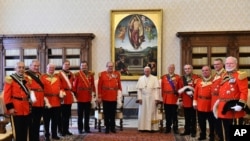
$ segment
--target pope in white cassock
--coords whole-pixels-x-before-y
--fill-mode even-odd
[[[158,80],[156,76],[151,75],[151,71],[150,67],[145,67],[144,70],[144,75],[139,78],[136,88],[137,88],[137,94],[138,94],[137,98],[139,103],[138,122],[138,130],[141,131],[158,131],[159,129],[159,121],[157,118],[157,104],[160,100],[159,89],[160,88]]]

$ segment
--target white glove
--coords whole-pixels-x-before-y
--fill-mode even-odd
[[[176,104],[176,105],[181,106],[182,106],[182,99],[180,98],[178,98]]]
[[[45,105],[45,107],[50,108],[52,107],[51,104],[50,104],[48,99],[46,98],[48,97],[44,97]]]
[[[34,91],[30,91],[30,98],[33,104],[34,103],[37,101]]]
[[[60,98],[64,98],[66,95],[66,93],[62,90],[60,90],[59,96]]]
[[[231,109],[234,109],[236,111],[241,111],[242,110],[242,106],[240,106],[236,104],[235,106],[231,107]]]
[[[220,101],[221,100],[217,99],[213,106],[213,113],[215,118],[218,119],[218,106]]]
[[[194,88],[190,86],[186,85],[188,86],[185,86],[178,90],[179,95],[180,94],[184,92],[184,91],[188,89],[192,91],[194,91]]]
[[[77,99],[73,92],[71,92],[73,99],[73,100],[76,104],[77,100]]]
[[[193,96],[193,91],[187,91],[186,94],[190,96]]]

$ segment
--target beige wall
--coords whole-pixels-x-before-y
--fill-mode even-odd
[[[176,36],[176,33],[180,31],[215,31],[250,30],[250,0],[129,0],[48,0],[0,0],[0,34],[33,34],[40,33],[84,33],[89,32],[94,33],[96,37],[93,42],[93,71],[98,72],[104,70],[106,62],[111,59],[110,42],[110,9],[163,9],[163,37],[162,60],[162,74],[166,73],[166,66],[171,63],[176,64],[176,72],[180,74],[180,49],[179,40]],[[122,83],[124,86],[134,84],[135,82],[127,81]]]

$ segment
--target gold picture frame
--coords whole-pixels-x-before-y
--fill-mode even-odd
[[[139,77],[144,74],[143,69],[146,66],[150,66],[153,74],[159,78],[161,74],[161,59],[162,37],[162,19],[163,13],[162,9],[149,9],[145,10],[111,10],[111,57],[113,62],[115,62],[115,70],[121,71],[121,80],[138,80]]]

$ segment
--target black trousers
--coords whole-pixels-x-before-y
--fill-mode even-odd
[[[215,133],[218,137],[219,136],[219,132],[223,129],[222,128],[221,120],[217,119],[213,114],[213,121]]]
[[[173,125],[173,129],[176,130],[178,130],[178,106],[175,104],[164,104],[164,108],[166,120],[166,130],[170,130],[172,125]]]
[[[62,104],[61,107],[61,131],[64,135],[65,134],[69,132],[69,120],[71,116],[71,108],[72,104]]]
[[[44,110],[44,117],[43,115],[44,119],[45,135],[45,136],[47,139],[50,135],[49,129],[50,125],[50,120],[51,122],[51,127],[52,137],[56,137],[57,135],[57,130],[58,122],[60,118],[60,107],[51,107],[53,108],[48,108],[50,109],[46,108]]]
[[[115,129],[115,117],[117,105],[117,101],[103,101],[103,109],[104,119],[104,123],[106,127],[107,130],[111,129]]]
[[[29,140],[32,141],[39,141],[40,139],[39,140],[40,136],[40,129],[41,119],[43,115],[43,113],[44,107],[32,107],[32,110],[30,118],[29,136]]]
[[[220,139],[220,141],[230,141],[230,129],[231,127],[229,126],[234,125],[243,125],[243,120],[244,122],[243,118],[231,119],[223,119],[219,118],[218,120],[219,120],[221,125],[220,128],[221,126],[220,130],[221,129],[218,133],[218,135]]]
[[[209,136],[210,138],[214,138],[214,128],[213,117],[213,113],[211,112],[203,112],[199,111],[197,112],[198,114],[198,121],[200,129],[200,137],[204,137],[205,139],[206,135],[206,120],[208,120],[209,127],[210,133],[209,131]]]
[[[83,112],[84,114],[84,128],[85,132],[90,130],[89,123],[90,115],[91,107],[91,103],[89,102],[78,102],[77,105],[78,121],[78,130],[81,131],[83,130]]]
[[[28,131],[29,125],[30,115],[18,116],[20,115],[16,116],[18,115],[14,116],[11,116],[11,122],[13,130],[14,140],[17,141],[27,141],[28,137]]]
[[[197,117],[196,110],[192,107],[185,107],[183,108],[184,110],[184,117],[185,123],[184,128],[186,133],[196,134],[197,128],[197,120],[196,115]]]

